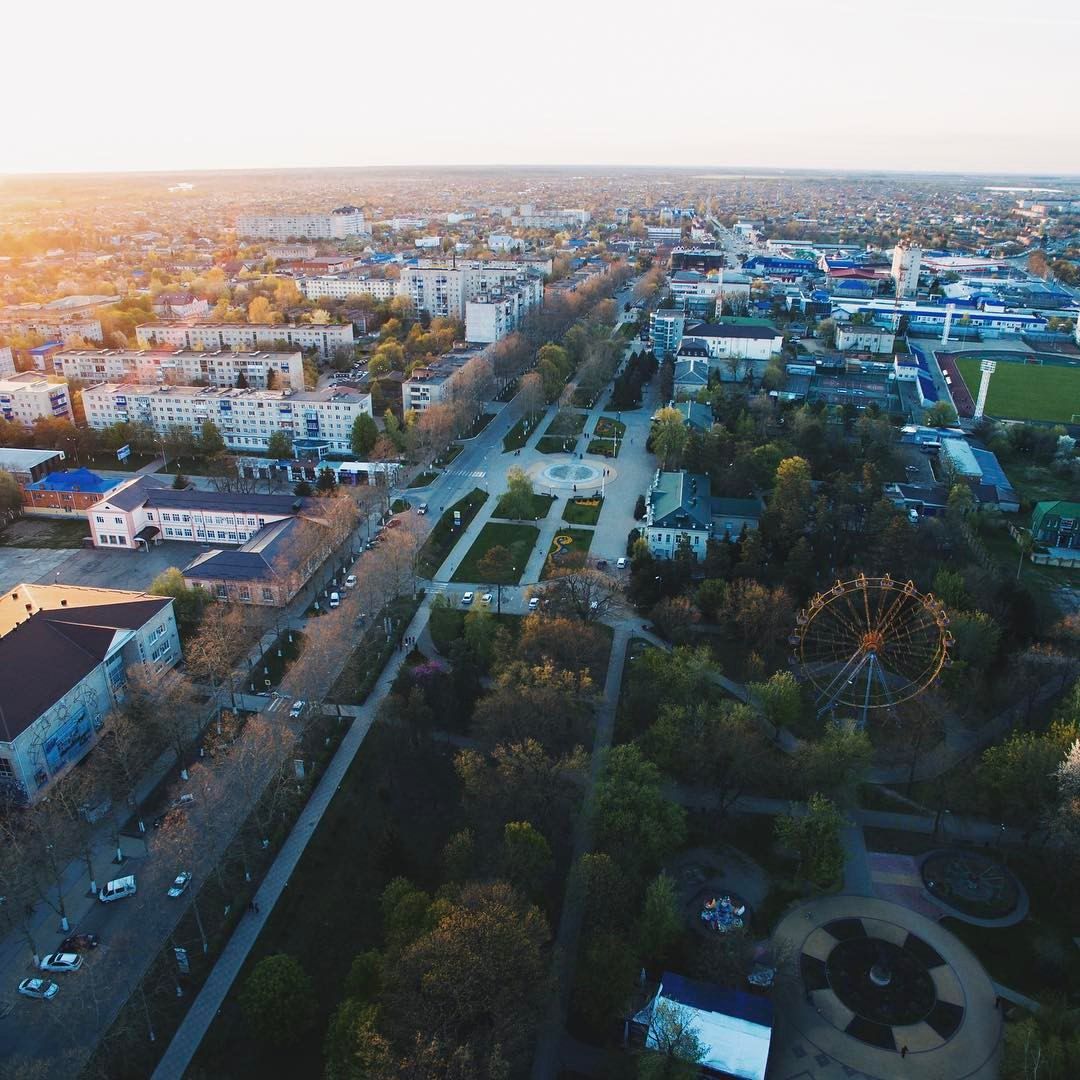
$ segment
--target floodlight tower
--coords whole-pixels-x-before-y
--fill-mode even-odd
[[[991,377],[996,369],[996,361],[985,359],[980,362],[981,379],[973,416],[976,421],[983,417]]]
[[[951,328],[952,320],[955,309],[955,304],[948,304],[946,307],[946,313],[943,328],[943,332],[941,342],[942,345],[947,345]]]

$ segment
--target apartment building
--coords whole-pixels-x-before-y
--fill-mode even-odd
[[[429,405],[444,403],[452,399],[456,381],[464,367],[473,359],[482,354],[483,350],[478,348],[457,349],[438,358],[425,367],[415,369],[402,384],[403,407],[405,411],[423,412]]]
[[[103,383],[83,390],[83,402],[88,426],[99,430],[121,422],[136,422],[148,425],[160,435],[175,427],[187,427],[197,435],[205,421],[212,421],[219,429],[229,450],[266,450],[271,433],[279,429],[290,434],[296,447],[335,453],[350,452],[352,425],[358,415],[372,415],[371,395],[350,387],[336,386],[316,391],[232,389],[209,387],[163,385],[154,387],[128,383]]]
[[[349,237],[368,235],[371,229],[366,223],[362,210],[353,206],[343,206],[326,213],[304,213],[273,215],[241,215],[237,221],[237,234],[242,237],[284,241],[296,239],[345,239]]]
[[[472,261],[449,264],[421,260],[418,265],[403,268],[399,285],[400,294],[409,298],[414,311],[428,311],[432,317],[444,317],[465,320],[467,302],[491,292],[516,285],[521,277],[529,271],[516,262],[486,262]]]
[[[317,253],[317,246],[313,244],[281,244],[271,246],[266,249],[266,257],[279,261],[284,261],[308,259],[316,257]]]
[[[217,349],[212,351],[185,349],[175,350],[94,350],[72,349],[55,353],[52,358],[55,371],[66,378],[89,382],[118,381],[128,383],[192,385],[201,382],[217,386],[234,387],[242,374],[250,388],[259,389],[278,388],[305,389],[302,355],[299,351],[234,351],[230,349]]]
[[[903,297],[914,297],[917,293],[922,260],[922,249],[915,245],[911,245],[901,242],[896,245],[893,252],[891,271],[891,275],[896,284],[897,294]]]
[[[100,341],[104,338],[100,319],[78,316],[73,317],[60,314],[52,314],[38,311],[31,315],[7,315],[0,317],[0,333],[8,336],[38,334],[50,341],[58,340],[66,344],[79,344],[85,341]]]
[[[135,592],[59,585],[19,584],[0,596],[0,783],[17,801],[32,803],[91,750],[106,727],[108,713],[123,702],[130,668],[141,666],[155,674],[175,665],[182,656],[171,598]]]
[[[361,295],[368,295],[379,301],[389,300],[398,294],[398,281],[391,278],[376,278],[343,274],[296,278],[296,284],[305,297],[312,300],[328,297],[342,300]]]
[[[529,311],[543,305],[544,286],[541,279],[522,275],[514,284],[482,294],[466,302],[466,341],[480,343],[494,343],[518,329]]]
[[[516,227],[545,229],[584,228],[591,220],[591,213],[585,209],[536,210],[533,206],[521,206],[519,214],[510,217],[511,225]]]
[[[0,380],[0,416],[7,420],[30,426],[38,419],[56,419],[73,421],[67,383],[54,379],[50,381],[38,373],[27,371]]]
[[[137,343],[142,349],[165,345],[187,349],[222,350],[235,347],[252,351],[277,347],[282,343],[303,350],[314,350],[324,359],[331,359],[338,348],[353,350],[355,342],[352,323],[291,325],[283,324],[209,323],[155,323],[142,324],[136,328]]]
[[[13,353],[10,346],[0,347],[0,378],[5,378],[14,375],[16,371]]]

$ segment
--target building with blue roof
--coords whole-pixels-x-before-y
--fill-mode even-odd
[[[25,513],[46,516],[79,516],[86,519],[89,509],[128,481],[130,477],[119,477],[105,478],[83,467],[74,469],[53,471],[32,482],[22,484],[24,508]]]
[[[666,1018],[676,1017],[692,1031],[702,1050],[699,1066],[702,1075],[740,1080],[764,1080],[767,1070],[773,1025],[773,1007],[771,998],[692,979],[665,970],[655,996],[632,1020],[638,1031],[644,1029],[644,1045],[648,1048],[663,1048],[663,1026]]]

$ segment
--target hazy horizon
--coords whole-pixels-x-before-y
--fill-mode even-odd
[[[616,12],[555,1],[534,17],[484,0],[467,8],[431,7],[362,11],[334,0],[308,13],[273,0],[254,13],[195,0],[180,14],[119,0],[105,12],[63,0],[57,9],[22,7],[4,15],[11,41],[36,41],[38,49],[10,50],[6,78],[30,105],[9,110],[0,155],[0,175],[203,172],[329,168],[653,168],[1069,176],[1080,174],[1080,146],[1072,110],[1078,89],[1073,56],[1080,20],[1072,5],[1051,0],[1030,17],[1003,0],[955,0],[947,6],[919,0],[883,14],[850,0],[826,0],[812,11],[792,0],[771,3],[767,16],[690,0],[665,20],[651,4],[625,3]]]

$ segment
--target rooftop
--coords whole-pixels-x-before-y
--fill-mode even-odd
[[[319,390],[305,391],[295,391],[287,388],[278,390],[242,389],[231,387],[180,385],[152,385],[136,383],[117,383],[101,382],[87,388],[87,393],[96,392],[117,395],[148,398],[173,396],[177,397],[198,396],[208,400],[296,402],[329,402],[358,403],[371,395],[349,386],[332,385]]]
[[[128,511],[144,506],[163,509],[211,510],[281,516],[292,516],[311,508],[313,500],[292,495],[273,495],[241,494],[202,490],[194,488],[180,490],[167,486],[149,476],[142,476],[132,480],[108,497],[109,504]]]

